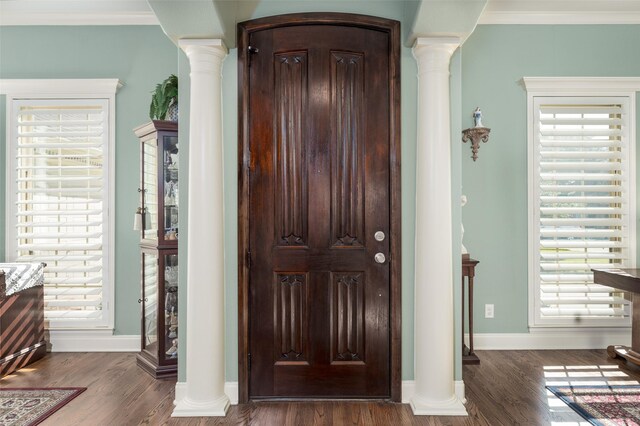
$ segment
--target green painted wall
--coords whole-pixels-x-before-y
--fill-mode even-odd
[[[453,224],[460,219],[459,194],[466,194],[470,202],[461,210],[465,229],[465,244],[473,256],[481,261],[477,269],[475,332],[527,332],[527,272],[526,93],[519,80],[524,76],[640,76],[640,57],[636,43],[640,38],[640,26],[501,26],[479,26],[452,60],[452,192]],[[139,150],[132,129],[147,120],[149,93],[156,83],[171,73],[179,72],[181,84],[181,150],[188,153],[188,61],[157,27],[0,27],[0,78],[119,78],[126,85],[117,93],[116,201],[116,334],[139,334],[139,283],[138,236],[131,230],[132,214],[137,204]],[[401,54],[402,104],[402,236],[403,380],[413,379],[413,335],[426,325],[413,325],[415,191],[416,65],[409,48],[403,47]],[[225,227],[226,372],[228,381],[237,380],[237,127],[237,52],[234,48],[225,60],[223,68]],[[469,146],[459,142],[460,130],[472,125],[471,113],[477,105],[483,109],[485,125],[492,128],[491,141],[481,146],[478,161],[473,163]],[[407,20],[401,6],[392,2],[374,2],[364,13],[400,20],[405,33]],[[311,3],[304,3],[295,10],[283,4],[265,2],[255,11],[254,18],[297,11],[321,10]],[[5,99],[0,97],[0,176],[5,176]],[[4,258],[4,183],[0,188],[0,261]],[[185,324],[186,272],[181,267],[181,324]],[[456,329],[455,343],[459,342],[459,287],[454,290]],[[495,303],[496,319],[485,320],[481,308],[486,303]],[[331,3],[331,11],[358,12],[358,5]],[[186,264],[186,239],[180,239],[181,263]],[[456,346],[456,378],[460,378],[459,350]],[[454,283],[460,282],[460,270],[454,267]],[[453,241],[459,241],[459,230],[454,226]],[[180,365],[180,375],[184,381],[184,365]],[[180,221],[186,221],[186,211],[182,211]],[[185,168],[187,158],[185,154],[181,159]],[[179,349],[184,356],[184,340]]]
[[[116,334],[139,334],[139,276],[138,235],[130,228],[137,201],[139,145],[131,129],[147,121],[149,92],[170,73],[178,73],[180,78],[181,142],[181,168],[186,169],[188,157],[189,65],[185,55],[167,39],[158,27],[0,27],[0,78],[119,78],[126,85],[117,93],[116,203]],[[417,68],[410,48],[403,47],[401,53],[402,109],[402,315],[403,327],[402,360],[404,381],[413,379],[413,345],[414,333],[429,325],[414,326],[414,259],[416,114]],[[223,112],[225,203],[225,269],[226,373],[228,382],[237,380],[237,110],[237,51],[233,48],[223,63]],[[457,141],[461,126],[459,117],[461,93],[461,56],[456,52],[452,61],[452,123],[453,217],[454,224],[459,222],[460,147]],[[360,12],[400,20],[405,31],[404,5],[392,2],[376,2]],[[180,324],[186,324],[186,271],[183,266],[180,275]],[[294,12],[277,3],[266,4],[253,17]],[[2,102],[0,112],[0,176],[4,176],[5,135]],[[181,228],[186,229],[187,177],[185,173],[181,180],[182,197]],[[187,247],[186,235],[182,233],[180,241],[181,265],[186,265]],[[332,11],[359,12],[349,4],[332,3]],[[0,223],[0,260],[4,249],[4,219]],[[4,215],[4,186],[0,184],[0,220]],[[180,333],[180,356],[184,359],[185,333]],[[456,346],[456,378],[460,378],[459,350]],[[454,283],[460,282],[460,270],[454,266]],[[185,368],[182,362],[179,369],[179,380],[184,380]],[[459,230],[454,225],[453,240],[459,242]],[[459,326],[459,304],[456,304],[456,330]],[[22,48],[31,53],[24,58],[17,52]],[[304,11],[318,10],[305,3]],[[456,286],[454,300],[459,300],[459,290]],[[460,341],[460,332],[456,331],[456,344]]]
[[[465,227],[465,244],[472,256],[480,260],[476,273],[474,331],[481,333],[526,333],[528,320],[527,233],[527,125],[526,92],[520,81],[526,76],[640,76],[640,50],[636,42],[640,39],[640,25],[596,26],[571,25],[563,26],[546,26],[480,25],[462,47],[462,100],[463,128],[472,126],[471,113],[478,106],[483,110],[483,123],[492,129],[489,142],[481,145],[478,161],[474,162],[470,159],[471,151],[467,145],[463,146],[462,171],[463,192],[468,198],[468,204],[461,210]],[[495,319],[484,319],[484,306],[487,302],[495,304]]]
[[[140,308],[137,302],[140,293],[139,236],[132,230],[134,210],[138,204],[139,168],[139,144],[131,129],[148,121],[148,110],[151,92],[157,83],[165,79],[169,74],[177,72],[177,48],[168,40],[159,27],[151,26],[112,26],[68,27],[64,26],[30,27],[0,27],[0,78],[118,78],[125,84],[116,94],[116,135],[115,266],[115,334],[134,335],[140,333]],[[5,106],[3,98],[0,110],[0,175],[3,182],[0,186],[0,259],[4,258],[4,223],[5,208],[4,195],[6,136],[3,112]]]

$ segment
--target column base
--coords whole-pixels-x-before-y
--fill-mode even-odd
[[[216,399],[208,401],[192,401],[186,396],[175,403],[176,405],[170,417],[225,417],[231,403],[227,395],[223,395]]]
[[[451,399],[447,401],[429,401],[418,396],[411,397],[410,404],[414,415],[449,416],[468,416],[466,409],[461,400],[454,394]]]

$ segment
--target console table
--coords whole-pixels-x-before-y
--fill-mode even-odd
[[[621,269],[601,270],[593,269],[594,275],[594,283],[604,285],[632,293],[633,306],[632,311],[632,343],[630,348],[626,346],[608,346],[607,351],[609,357],[614,358],[618,357],[623,358],[632,363],[640,366],[640,269]]]
[[[475,272],[475,267],[480,261],[463,256],[462,263],[462,303],[461,307],[462,315],[462,364],[479,364],[480,360],[474,352],[473,337],[473,288]],[[464,337],[465,317],[464,313],[465,301],[465,277],[468,277],[468,290],[469,296],[468,301],[469,323],[469,347],[465,346]]]

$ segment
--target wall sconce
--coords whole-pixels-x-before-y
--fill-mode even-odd
[[[474,162],[477,160],[480,140],[485,143],[488,141],[491,129],[483,126],[482,121],[482,113],[479,107],[477,107],[473,114],[474,122],[474,127],[466,129],[462,131],[462,138],[463,144],[471,140],[472,157]]]

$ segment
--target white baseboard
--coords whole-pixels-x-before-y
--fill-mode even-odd
[[[454,381],[454,391],[459,400],[464,404],[467,402],[465,394],[465,385],[463,381],[464,380],[458,380]]]
[[[403,380],[401,384],[401,402],[407,404],[408,404],[410,400],[413,396],[415,393],[415,381],[411,380]]]
[[[415,380],[403,380],[401,385],[402,397],[401,402],[406,404],[410,403],[411,398],[415,395]],[[465,386],[463,380],[455,380],[454,383],[454,391],[456,396],[462,403],[466,403],[465,390]]]
[[[225,382],[224,388],[224,392],[227,396],[229,398],[231,406],[232,405],[237,405],[239,397],[238,398],[239,392],[239,388],[237,380],[236,382]]]
[[[50,330],[46,332],[46,339],[50,344],[50,352],[139,352],[141,349],[141,339],[140,335],[113,335],[112,330]]]
[[[528,333],[474,333],[474,350],[536,350],[559,349],[604,349],[610,345],[631,345],[631,328],[602,329],[558,329],[547,328],[543,329],[533,329]]]
[[[230,401],[231,405],[238,405],[238,381],[232,382],[225,382],[224,391]],[[415,394],[415,381],[411,380],[404,380],[401,385],[402,397],[402,403],[409,403],[410,398]],[[454,392],[458,399],[464,403],[466,403],[465,392],[465,386],[463,380],[454,381]],[[183,399],[186,391],[186,382],[177,382],[175,389],[175,401]]]
[[[176,405],[178,401],[183,400],[186,392],[186,382],[176,382],[174,400],[174,405]]]
[[[231,405],[238,405],[238,382],[236,381],[234,382],[225,382],[224,387],[224,392],[229,399]],[[186,389],[186,382],[176,382],[175,393],[174,405],[178,401],[183,399],[185,395]]]

